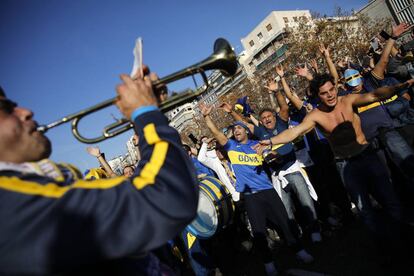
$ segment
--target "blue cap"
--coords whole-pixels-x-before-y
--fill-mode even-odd
[[[358,70],[352,69],[346,69],[344,73],[344,77],[347,85],[352,86],[350,87],[355,87],[362,83],[362,77]]]
[[[245,123],[241,121],[237,121],[232,125],[233,127],[237,125],[243,127],[249,134],[249,129]]]

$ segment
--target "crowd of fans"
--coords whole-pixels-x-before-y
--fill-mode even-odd
[[[157,109],[157,100],[153,93],[151,84],[156,78],[154,74],[132,78],[122,75],[122,83],[117,89],[120,96],[118,106],[124,115],[136,123],[134,141],[140,156],[139,164],[129,164],[123,168],[123,176],[117,176],[98,147],[87,147],[88,153],[98,159],[101,167],[85,171],[86,183],[76,168],[40,161],[51,153],[46,137],[34,130],[33,113],[18,106],[1,93],[0,119],[5,126],[23,125],[28,129],[23,135],[37,135],[22,141],[33,147],[15,143],[13,135],[3,129],[1,133],[0,176],[1,220],[13,222],[0,229],[0,274],[42,274],[86,271],[132,275],[171,275],[184,272],[177,262],[186,262],[195,275],[213,275],[215,265],[203,241],[197,240],[189,246],[186,236],[192,235],[185,226],[195,219],[198,181],[210,177],[219,179],[236,209],[233,221],[249,233],[247,240],[252,243],[267,275],[279,274],[272,252],[270,233],[276,233],[293,252],[299,262],[312,263],[315,259],[304,246],[304,239],[316,244],[325,242],[322,227],[344,227],[358,218],[362,221],[380,250],[396,253],[410,247],[408,235],[412,235],[413,207],[410,200],[414,194],[414,90],[413,53],[394,45],[398,37],[410,29],[406,23],[393,27],[392,35],[384,36],[368,52],[368,61],[360,64],[347,57],[336,65],[331,58],[331,51],[339,51],[320,44],[319,51],[326,66],[319,66],[315,60],[294,69],[296,75],[309,81],[307,87],[293,89],[285,75],[286,68],[281,64],[275,66],[275,78],[268,79],[266,87],[271,105],[252,111],[245,96],[234,103],[223,102],[219,107],[235,121],[222,132],[210,117],[213,107],[200,103],[200,109],[210,134],[202,137],[193,145],[182,144],[177,133]],[[27,219],[31,216],[40,216],[32,224]],[[32,204],[28,211],[21,210],[25,204]],[[298,97],[297,89],[303,89],[303,97]],[[166,92],[162,94],[161,102],[166,99]]]
[[[303,263],[313,262],[313,257],[299,245],[299,240],[308,238],[315,243],[323,242],[321,223],[333,226],[345,225],[358,217],[362,220],[380,250],[386,252],[401,252],[412,234],[412,205],[408,202],[414,188],[413,113],[413,86],[412,53],[398,51],[395,45],[396,39],[410,28],[406,23],[394,27],[392,35],[379,41],[377,49],[369,51],[370,62],[365,66],[354,63],[350,60],[333,64],[329,47],[320,44],[319,51],[326,64],[327,72],[318,66],[315,60],[310,61],[311,69],[306,65],[295,68],[295,74],[310,81],[304,99],[293,92],[285,75],[283,65],[277,65],[274,70],[278,78],[270,79],[265,87],[269,92],[270,107],[264,107],[260,110],[251,110],[245,96],[233,104],[223,102],[220,107],[235,120],[228,128],[232,134],[223,133],[215,124],[210,116],[213,107],[201,103],[200,108],[206,124],[216,142],[213,147],[211,139],[203,138],[199,153],[195,154],[196,149],[189,150],[199,175],[211,174],[211,168],[228,188],[230,176],[235,178],[235,189],[229,188],[231,195],[238,194],[246,211],[253,241],[269,275],[277,274],[268,243],[268,227],[276,228],[287,244],[295,247],[296,257]],[[231,166],[225,177],[216,172],[219,165],[209,162],[220,153]],[[401,69],[395,69],[396,62]],[[378,209],[384,212],[378,216]],[[295,216],[300,213],[300,220]]]

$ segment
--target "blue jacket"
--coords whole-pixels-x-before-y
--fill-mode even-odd
[[[122,176],[110,179],[87,180],[74,180],[70,183],[39,175],[10,170],[0,170],[0,275],[44,274],[58,274],[69,271],[86,271],[81,268],[99,267],[106,270],[105,263],[137,256],[162,245],[182,231],[194,218],[196,214],[198,197],[198,183],[193,164],[181,147],[180,137],[176,130],[168,126],[168,121],[160,111],[151,111],[138,116],[135,120],[135,129],[140,138],[139,145],[143,159],[132,178]]]

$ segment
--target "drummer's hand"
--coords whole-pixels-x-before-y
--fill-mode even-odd
[[[140,107],[147,106],[157,106],[157,100],[153,92],[152,85],[152,80],[156,79],[156,75],[152,73],[150,75],[143,78],[138,78],[134,80],[127,75],[123,73],[120,77],[124,83],[118,85],[116,89],[118,94],[118,98],[116,104],[121,112],[127,119],[131,119],[131,115],[134,110]]]

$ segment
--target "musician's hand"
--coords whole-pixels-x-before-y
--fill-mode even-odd
[[[92,147],[87,147],[86,149],[89,154],[95,157],[99,157],[101,154],[99,147],[94,147],[90,146]]]
[[[124,83],[118,85],[116,89],[118,94],[118,98],[116,104],[121,112],[127,119],[131,119],[131,115],[134,110],[140,107],[147,106],[157,106],[157,100],[153,92],[152,85],[152,80],[156,80],[157,78],[155,74],[151,73],[150,75],[143,78],[139,77],[134,80],[127,75],[123,73],[120,77]]]
[[[147,67],[149,66],[143,65],[142,70],[137,70],[137,71],[132,77],[133,80],[135,80],[139,78],[142,79],[144,78],[144,76],[148,75],[150,72],[149,68]]]

